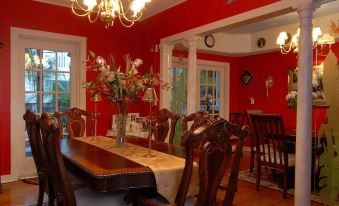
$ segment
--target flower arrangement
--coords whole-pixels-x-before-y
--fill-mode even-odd
[[[292,107],[296,107],[297,105],[297,91],[293,91],[289,92],[286,96],[286,101],[288,106]],[[316,93],[318,92],[312,92],[312,99],[313,101],[318,100],[323,100],[323,95],[321,94]]]
[[[126,67],[125,72],[121,71],[121,67],[117,65],[111,56],[110,65],[102,56],[96,56],[94,52],[89,52],[88,59],[85,61],[87,70],[98,72],[97,76],[93,81],[85,82],[83,84],[90,96],[99,95],[106,96],[108,100],[117,104],[118,112],[120,114],[126,114],[128,103],[137,101],[137,99],[141,98],[146,88],[151,87],[160,86],[161,88],[168,89],[172,86],[169,83],[162,81],[159,74],[154,74],[151,67],[151,71],[142,75],[138,71],[138,67],[143,64],[142,60],[138,58],[133,61],[128,54],[123,57],[126,63]]]

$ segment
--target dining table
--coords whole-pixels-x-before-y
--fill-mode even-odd
[[[120,148],[114,145],[115,138],[109,137],[99,136],[95,138],[93,137],[69,138],[60,140],[60,147],[66,168],[74,175],[84,181],[95,191],[103,192],[116,191],[125,189],[148,188],[154,188],[170,202],[174,202],[177,189],[180,183],[181,178],[185,162],[185,148],[181,146],[157,141],[152,141],[152,156],[148,157],[148,139],[135,136],[127,136],[127,145]],[[195,175],[192,175],[190,190],[188,195],[192,196],[198,193],[198,173],[197,164],[195,163],[194,171]],[[170,166],[177,162],[179,166]],[[197,158],[198,153],[195,153],[195,158]],[[164,168],[164,165],[169,166],[169,168]],[[152,161],[156,163],[152,167]]]

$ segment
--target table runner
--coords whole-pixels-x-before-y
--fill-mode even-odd
[[[152,158],[148,157],[148,148],[143,147],[129,143],[128,143],[123,147],[115,147],[115,139],[107,137],[102,136],[98,136],[95,142],[94,137],[78,137],[74,139],[90,144],[107,151],[123,157],[130,160],[147,167],[151,168],[154,174],[156,181],[157,189],[158,193],[165,197],[170,203],[174,203],[177,191],[180,183],[184,168],[185,163],[185,159],[164,153],[158,151],[152,150]],[[194,166],[189,189],[188,196],[193,196],[198,193],[199,188],[198,181],[199,183],[198,174],[198,166],[195,162]]]

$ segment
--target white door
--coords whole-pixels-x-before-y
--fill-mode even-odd
[[[228,119],[229,96],[229,92],[228,88],[229,80],[225,81],[228,76],[228,68],[226,65],[224,66],[210,64],[198,63],[197,67],[198,69],[198,84],[199,84],[198,88],[199,94],[198,99],[199,97],[198,103],[200,110],[206,111],[214,116],[219,116]]]
[[[25,130],[25,123],[22,117],[26,109],[30,109],[39,116],[43,111],[52,114],[56,111],[64,111],[74,106],[80,107],[78,95],[79,93],[80,81],[78,73],[80,69],[80,61],[78,51],[79,49],[77,45],[65,42],[58,42],[42,39],[19,38],[16,49],[16,54],[13,58],[17,66],[12,70],[11,81],[11,122],[12,126],[11,135],[12,147],[16,151],[12,153],[13,162],[12,160],[12,176],[14,172],[16,177],[22,178],[36,175],[36,171],[29,144],[27,132]]]

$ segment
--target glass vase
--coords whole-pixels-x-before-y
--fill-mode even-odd
[[[129,115],[125,114],[118,114],[117,116],[116,123],[117,133],[116,142],[116,146],[121,147],[125,145],[126,143],[126,130],[127,116]]]

